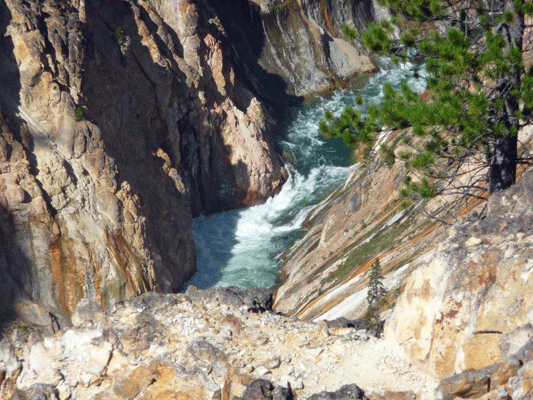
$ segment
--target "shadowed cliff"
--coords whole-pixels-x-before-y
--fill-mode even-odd
[[[372,1],[352,1],[344,3],[333,1],[326,2],[310,1],[301,3],[290,1],[281,2],[240,0],[230,5],[212,0],[205,0],[218,14],[225,29],[232,49],[235,55],[237,70],[244,75],[256,94],[273,105],[280,107],[301,102],[302,98],[315,93],[329,91],[343,86],[348,79],[361,73],[378,70],[358,41],[348,42],[342,31],[342,26],[345,22],[350,26],[366,27],[374,18],[374,7]]]
[[[0,101],[2,107],[0,149],[0,203],[10,223],[4,226],[2,272],[10,276],[13,295],[6,296],[20,315],[23,304],[39,311],[28,319],[39,324],[52,313],[66,324],[80,299],[90,299],[107,308],[116,301],[151,290],[177,291],[195,271],[195,254],[191,229],[192,215],[255,204],[279,190],[286,177],[270,137],[271,122],[262,104],[238,80],[223,44],[224,34],[215,16],[187,1],[178,2],[179,7],[166,7],[166,3],[141,3],[117,1],[0,1],[2,47]],[[116,34],[119,27],[125,37]],[[22,257],[14,256],[18,248]]]
[[[301,96],[296,96],[290,93],[287,83],[282,76],[268,72],[260,63],[264,49],[267,44],[267,39],[264,27],[264,17],[259,6],[248,0],[239,0],[231,3],[226,3],[214,0],[203,0],[214,9],[226,31],[227,37],[226,46],[232,49],[236,68],[241,78],[245,80],[253,90],[254,94],[265,100],[274,107],[281,107],[291,104],[297,104],[304,100]]]

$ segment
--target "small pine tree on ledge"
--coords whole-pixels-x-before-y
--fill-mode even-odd
[[[382,283],[384,278],[381,273],[381,268],[379,260],[377,258],[371,268],[369,280],[369,285],[367,297],[368,306],[365,315],[364,319],[370,323],[370,330],[374,331],[375,336],[378,337],[382,330],[383,329],[384,321],[380,319],[380,314],[379,310],[380,304],[384,302],[384,298],[388,292]]]

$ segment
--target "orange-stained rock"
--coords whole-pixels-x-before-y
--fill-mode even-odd
[[[33,0],[26,2],[7,0],[1,7],[0,36],[3,55],[0,61],[0,236],[0,274],[6,285],[1,306],[4,314],[15,313],[41,325],[51,325],[54,318],[63,327],[81,299],[89,299],[108,309],[114,302],[151,290],[176,291],[194,274],[196,257],[191,228],[193,215],[252,205],[278,192],[287,177],[273,144],[273,124],[263,104],[237,79],[224,30],[215,14],[193,1],[110,1],[104,2]],[[121,42],[115,37],[118,27],[125,36]]]
[[[414,271],[408,279],[389,321],[385,327],[385,336],[400,343],[412,360],[436,376],[442,378],[469,368],[479,369],[498,362],[509,349],[501,347],[501,340],[530,322],[533,311],[533,281],[531,277],[533,232],[531,228],[533,220],[533,172],[528,170],[516,184],[507,190],[495,193],[489,200],[489,215],[481,221],[454,226],[450,231],[450,237],[434,251],[417,260]],[[528,339],[528,335],[516,336],[522,343]]]

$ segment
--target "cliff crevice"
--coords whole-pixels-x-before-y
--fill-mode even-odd
[[[5,55],[0,62],[1,145],[0,196],[5,223],[2,228],[4,258],[1,269],[11,278],[2,314],[17,313],[35,322],[50,324],[49,311],[64,325],[80,299],[89,298],[107,308],[111,303],[149,290],[176,291],[195,271],[195,254],[191,231],[192,217],[202,212],[215,212],[254,204],[277,192],[287,177],[273,142],[273,123],[263,104],[236,79],[230,54],[222,45],[225,33],[216,16],[189,0],[170,4],[153,1],[76,1],[60,2],[51,0],[42,2],[1,1],[1,49]],[[25,257],[15,257],[9,248],[18,249]]]
[[[354,75],[374,70],[374,65],[356,42],[350,43],[341,34],[342,23],[358,24],[353,10],[345,19],[336,2],[285,2],[277,9],[277,3],[239,1],[230,9],[221,3],[204,0],[154,0],[102,1],[98,0],[40,1],[0,0],[0,113],[1,141],[0,198],[5,224],[1,226],[5,256],[0,267],[9,278],[2,310],[6,316],[15,313],[34,322],[49,324],[52,317],[65,326],[80,299],[88,298],[107,308],[116,301],[151,290],[167,292],[178,291],[195,270],[195,252],[191,229],[193,216],[254,205],[278,192],[288,176],[275,144],[276,120],[270,116],[282,106],[300,101],[303,96],[337,87]],[[370,2],[357,3],[359,17],[366,18],[374,7]]]

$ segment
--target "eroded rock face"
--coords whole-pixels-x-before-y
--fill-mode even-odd
[[[411,271],[409,261],[421,252],[433,249],[445,236],[438,224],[428,224],[425,215],[410,215],[404,212],[399,201],[399,192],[403,186],[406,169],[400,162],[390,168],[385,166],[377,152],[375,162],[356,164],[344,186],[339,188],[325,201],[310,212],[304,224],[307,229],[305,236],[284,253],[281,272],[282,282],[276,293],[274,308],[283,312],[294,314],[306,319],[334,319],[342,317],[353,319],[364,317],[367,306],[366,297],[369,271],[376,258],[380,259],[386,287],[394,291]],[[390,133],[384,132],[382,137],[390,143],[396,140],[398,132]]]
[[[269,400],[310,399],[366,399],[365,392],[414,390],[425,400],[429,400],[436,382],[407,365],[399,349],[353,328],[330,329],[326,326],[270,312],[261,313],[250,311],[246,305],[236,307],[212,297],[208,292],[205,297],[198,294],[193,298],[183,294],[162,295],[148,293],[117,304],[104,315],[97,305],[85,302],[76,309],[76,327],[50,334],[32,333],[25,337],[18,331],[0,341],[0,398],[9,399],[12,394],[28,395],[39,389],[56,395],[58,399],[85,400],[151,399],[220,400],[240,398]],[[245,293],[237,293],[238,297],[246,297]]]
[[[0,1],[0,83],[0,216],[1,220],[0,261],[3,289],[2,314],[17,313],[39,324],[50,324],[53,317],[63,327],[82,298],[94,300],[106,309],[115,301],[150,290],[175,291],[195,272],[195,254],[191,231],[192,215],[252,205],[277,192],[287,177],[270,137],[272,122],[260,101],[240,83],[234,71],[220,20],[203,4],[185,0],[176,1],[26,1]]]
[[[343,82],[354,75],[377,70],[376,66],[370,59],[367,53],[357,41],[351,42],[342,32],[343,23],[361,30],[378,17],[379,7],[369,0],[360,1],[314,0],[283,1],[275,0],[237,0],[230,9],[223,2],[209,0],[210,4],[217,10],[227,30],[233,48],[238,57],[236,61],[239,69],[246,76],[258,95],[278,105],[295,101],[300,97],[342,86]]]
[[[390,322],[385,325],[385,336],[399,342],[414,361],[436,376],[443,377],[471,368],[481,368],[499,362],[505,349],[501,344],[502,340],[520,327],[532,321],[533,309],[532,249],[533,237],[532,225],[533,221],[533,174],[530,170],[516,184],[507,190],[493,194],[489,200],[489,214],[485,219],[472,224],[457,225],[451,230],[449,239],[440,245],[438,249],[419,260],[417,268],[409,278],[393,312]],[[528,335],[516,335],[515,347],[529,339]]]

